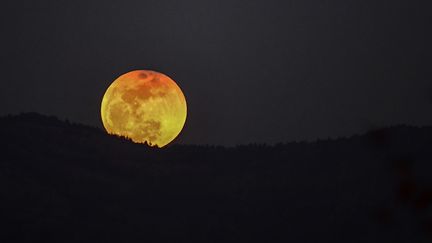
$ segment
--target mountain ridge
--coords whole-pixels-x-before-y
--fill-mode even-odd
[[[371,131],[363,135],[313,142],[293,142],[274,145],[253,144],[230,147],[198,145],[175,145],[160,149],[136,144],[126,139],[109,135],[99,129],[33,113],[0,118],[0,181],[1,223],[6,226],[0,234],[2,242],[28,242],[37,240],[47,242],[203,242],[351,242],[430,242],[432,234],[432,177],[432,127],[400,126]]]
[[[197,145],[191,144],[175,144],[175,146],[196,146],[211,147],[228,148],[248,146],[267,147],[271,147],[294,143],[311,144],[318,142],[329,141],[344,140],[364,136],[368,136],[372,139],[382,139],[378,136],[384,136],[392,130],[404,130],[408,129],[417,130],[421,129],[429,131],[432,131],[432,126],[419,126],[403,124],[394,125],[374,128],[362,133],[358,132],[350,135],[338,136],[340,137],[318,138],[311,141],[307,140],[293,141],[281,141],[272,145],[265,143],[253,143],[240,144],[233,146],[228,146],[208,144]],[[103,129],[85,124],[72,122],[68,119],[62,120],[52,115],[45,115],[35,112],[25,112],[27,113],[14,114],[10,114],[0,117],[0,122],[7,123],[15,122],[24,123],[32,123],[32,125],[49,126],[68,128],[77,128],[88,131],[92,131],[95,133],[106,133]],[[130,138],[113,135],[111,136],[130,141]]]

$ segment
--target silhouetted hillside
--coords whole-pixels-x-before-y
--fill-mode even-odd
[[[173,146],[160,150],[133,143],[127,140],[109,135],[98,129],[32,113],[0,118],[0,209],[2,226],[0,233],[0,242],[244,242],[344,242],[432,242],[432,127],[421,128],[401,126],[372,131],[363,135],[311,143],[286,143],[273,146],[249,145],[232,148],[209,146]]]

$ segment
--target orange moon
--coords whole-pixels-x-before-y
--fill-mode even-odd
[[[185,123],[187,114],[187,106],[185,96],[179,87],[170,77],[158,72],[146,70],[139,70],[126,73],[117,78],[108,88],[103,96],[101,108],[101,116],[104,127],[108,133],[127,137],[137,143],[147,143],[153,146],[162,147],[168,144],[176,138],[181,131]]]

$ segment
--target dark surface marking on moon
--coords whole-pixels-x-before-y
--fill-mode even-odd
[[[143,79],[144,79],[148,78],[148,74],[145,72],[141,72],[138,74],[138,78]]]
[[[141,100],[145,100],[149,99],[149,98],[154,95],[151,92],[151,87],[145,84],[142,84],[142,85],[135,87],[137,88],[132,88],[125,90],[122,96],[122,100],[129,104],[133,104],[137,99]]]
[[[153,77],[150,81],[150,83],[154,83],[153,84],[161,82],[160,81],[160,80],[158,76],[153,76]]]
[[[144,101],[150,98],[151,97],[162,97],[166,96],[167,93],[162,90],[160,90],[160,87],[155,87],[150,83],[144,83],[138,85],[134,88],[129,89],[125,90],[123,96],[122,94],[122,99],[128,103],[133,101],[137,99]],[[154,91],[157,90],[156,92]]]
[[[110,116],[109,117],[115,125],[116,128],[117,126],[122,128],[126,127],[128,120],[129,115],[130,115],[128,110],[127,109],[126,110],[124,105],[120,103],[115,103],[117,104],[112,104],[109,110],[110,112]]]

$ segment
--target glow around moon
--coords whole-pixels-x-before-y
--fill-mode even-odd
[[[161,147],[166,145],[176,138],[181,131],[186,120],[187,112],[187,107],[185,98],[181,90],[173,80],[166,75],[153,71],[141,70],[126,73],[115,80],[108,88],[103,98],[101,108],[101,115],[104,126],[108,133],[127,137],[138,143],[147,143]]]

